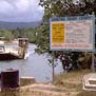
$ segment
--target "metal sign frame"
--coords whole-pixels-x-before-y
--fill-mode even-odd
[[[55,17],[50,19],[50,50],[55,51],[65,51],[63,50],[68,51],[78,51],[87,52],[85,51],[90,52],[95,52],[95,16],[93,15],[89,15],[87,16],[78,16],[64,17]],[[91,36],[87,38],[91,38],[90,45],[93,47],[88,49],[87,47],[87,49],[85,48],[86,49],[82,48],[81,49],[79,48],[75,49],[77,48],[68,48],[68,49],[61,46],[61,47],[53,47],[52,43],[54,41],[55,42],[54,40],[56,40],[56,38],[54,39],[53,40],[52,42],[52,37],[53,35],[51,34],[55,34],[54,35],[54,37],[56,32],[54,31],[52,29],[53,26],[54,28],[59,26],[57,25],[56,27],[55,24],[55,23],[59,23],[64,24],[67,22],[71,23],[74,22],[76,23],[74,24],[81,22],[81,24],[84,24],[82,22],[87,22],[87,21],[92,25],[88,27],[90,27],[89,31],[90,29],[90,33],[88,34],[91,34],[87,36]],[[62,39],[61,40],[62,43],[63,37],[64,36],[65,36],[63,33],[61,33],[66,29],[62,30],[64,29],[61,29],[62,32],[59,32],[57,35],[57,36],[61,36],[62,37],[58,39],[58,37],[57,39],[58,44],[57,45],[59,46],[59,41],[58,40]],[[63,26],[64,25],[59,25],[62,27],[60,27],[56,29],[63,28],[62,26]],[[54,26],[51,25],[54,24]],[[53,31],[53,32],[54,33],[51,32]]]

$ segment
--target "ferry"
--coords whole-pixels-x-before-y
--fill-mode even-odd
[[[11,60],[20,59],[24,59],[28,48],[28,38],[20,38],[13,40],[10,42],[7,41],[2,38],[4,37],[0,37],[0,61],[7,60]]]

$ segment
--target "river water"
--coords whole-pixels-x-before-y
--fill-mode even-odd
[[[52,75],[51,77],[52,69],[49,65],[49,63],[47,59],[49,58],[47,54],[39,55],[36,53],[35,54],[34,48],[35,50],[36,46],[32,44],[30,44],[28,49],[28,53],[26,55],[26,59],[22,60],[5,61],[0,61],[0,72],[7,69],[8,68],[18,69],[20,74],[20,76],[30,76],[35,77],[37,82],[47,82],[52,80]],[[59,74],[63,71],[62,66],[59,60],[58,63],[58,64],[55,68],[55,73],[58,74]]]

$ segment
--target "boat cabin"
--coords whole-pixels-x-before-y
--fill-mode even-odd
[[[28,38],[18,38],[19,43],[19,47],[27,47],[28,45]]]
[[[0,45],[0,53],[4,53],[5,51],[5,47],[2,45]]]
[[[24,58],[28,47],[28,38],[18,38],[19,44],[19,48],[18,53],[21,58]]]

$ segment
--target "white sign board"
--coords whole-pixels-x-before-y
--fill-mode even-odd
[[[95,44],[94,39],[95,39],[94,36],[95,38],[94,33],[94,16],[83,16],[79,17],[80,16],[76,17],[71,17],[59,18],[51,19],[50,24],[50,49],[53,50],[72,50],[87,51],[85,50],[89,51],[93,51],[94,49]]]

